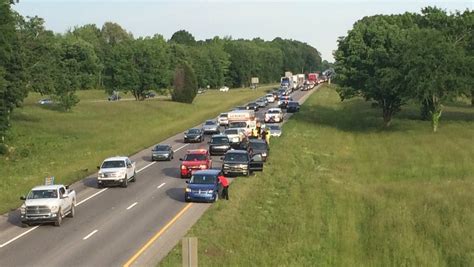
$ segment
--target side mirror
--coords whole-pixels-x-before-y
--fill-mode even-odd
[[[66,185],[65,188],[68,189],[69,189],[69,185]]]
[[[206,143],[211,144],[211,142],[209,141]]]
[[[21,196],[20,199],[22,200],[26,200],[26,197],[25,196]]]
[[[224,157],[220,157],[220,160],[224,160]]]
[[[183,161],[183,159],[181,158],[178,159],[181,161]]]
[[[185,183],[188,184],[189,184],[189,180],[186,180]]]
[[[100,166],[97,166],[97,169],[100,170]]]

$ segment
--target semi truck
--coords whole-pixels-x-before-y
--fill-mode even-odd
[[[235,111],[228,112],[228,127],[231,128],[235,128],[242,129],[245,133],[246,135],[250,135],[252,130],[256,128],[256,120],[255,111],[253,110],[233,110]]]
[[[318,73],[309,73],[308,76],[308,82],[310,86],[311,89],[314,88],[315,85],[318,84],[318,75],[319,77]]]

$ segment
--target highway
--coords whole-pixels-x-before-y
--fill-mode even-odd
[[[187,149],[207,148],[208,136],[204,142],[195,144],[184,144],[182,132],[159,143],[170,143],[175,151],[174,160],[167,162],[151,162],[151,147],[129,157],[137,163],[137,183],[129,183],[128,188],[115,187],[98,189],[96,183],[96,173],[70,186],[77,192],[77,201],[76,216],[72,218],[65,218],[60,228],[48,224],[21,229],[18,209],[0,217],[0,266],[117,266],[122,265],[131,266],[156,265],[180,240],[211,204],[201,203],[184,203],[185,179],[179,178],[179,158],[183,157]],[[319,87],[305,92],[297,91],[292,94],[293,99],[301,102]],[[213,168],[220,169],[222,164],[218,156],[213,156]],[[256,114],[262,119],[264,108]],[[277,104],[269,104],[266,109]],[[229,194],[232,202],[232,189]],[[233,178],[235,179],[253,179],[251,178]],[[289,114],[285,114],[286,120]]]

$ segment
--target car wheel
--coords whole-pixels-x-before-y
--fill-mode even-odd
[[[125,177],[124,181],[123,181],[121,186],[124,188],[127,188],[128,186],[128,179],[129,178]]]
[[[132,177],[131,182],[136,182],[136,172],[134,172],[133,179]]]
[[[22,228],[26,228],[30,225],[27,223],[21,222],[21,226]]]
[[[59,210],[57,214],[57,218],[54,224],[55,226],[59,227],[62,223],[62,217],[61,210]]]
[[[70,211],[68,215],[67,214],[68,217],[73,218],[75,215],[75,206],[73,203]]]

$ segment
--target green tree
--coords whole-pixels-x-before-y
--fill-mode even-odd
[[[193,35],[187,31],[185,30],[181,30],[174,33],[171,38],[170,41],[171,42],[184,45],[191,46],[196,44],[196,41]]]
[[[192,68],[188,63],[184,62],[176,68],[173,83],[173,87],[174,89],[172,93],[172,100],[177,102],[188,103],[192,103],[197,93],[197,82],[196,77]]]
[[[468,75],[473,75],[466,72],[467,65],[465,60],[466,56],[464,50],[459,48],[452,42],[447,39],[446,35],[440,31],[433,29],[413,29],[406,40],[405,52],[402,59],[405,76],[405,82],[420,102],[426,115],[428,115],[432,123],[433,131],[436,132],[438,128],[439,122],[443,109],[443,102],[450,98],[461,94],[466,86],[465,82]]]
[[[392,16],[374,16],[372,17],[367,17],[357,22],[347,36],[338,40],[338,49],[335,53],[335,68],[338,80],[341,86],[339,93],[342,101],[355,96],[362,96],[367,100],[374,100],[382,110],[384,125],[386,127],[390,126],[393,115],[397,113],[409,97],[408,90],[406,84],[401,82],[404,76],[401,70],[401,56],[403,53],[401,42],[405,38],[406,33],[400,26],[400,17]],[[410,20],[410,16],[403,19]]]
[[[75,90],[88,89],[94,86],[94,82],[98,72],[100,71],[98,59],[92,46],[84,40],[73,37],[67,37],[60,40],[60,41],[56,48],[56,68],[51,72],[54,82],[54,88],[52,94],[54,99],[58,101],[60,107],[67,111],[79,102],[78,98],[75,94]]]
[[[0,143],[4,142],[6,132],[10,125],[10,115],[14,108],[20,106],[27,93],[24,84],[24,80],[25,80],[22,54],[23,50],[18,39],[16,28],[16,19],[11,9],[12,2],[7,0],[0,0],[0,139]]]

